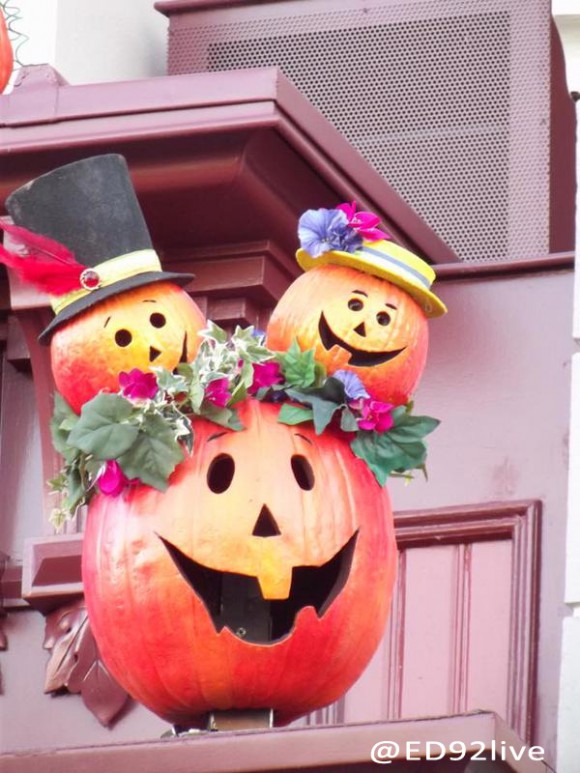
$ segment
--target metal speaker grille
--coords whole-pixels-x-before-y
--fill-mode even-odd
[[[550,8],[545,0],[435,0],[397,4],[392,0],[343,1],[310,0],[243,7],[235,10],[191,13],[191,23],[182,20],[170,30],[169,67],[171,73],[278,66],[462,259],[468,261],[506,260],[547,255],[549,248]]]

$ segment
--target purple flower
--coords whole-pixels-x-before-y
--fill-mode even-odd
[[[353,229],[363,238],[369,241],[374,241],[391,238],[389,234],[375,227],[380,223],[379,217],[372,213],[364,211],[356,212],[356,202],[349,203],[345,203],[338,205],[337,209],[345,214],[348,226]]]
[[[123,492],[124,488],[132,482],[126,477],[117,461],[113,460],[108,460],[105,464],[98,476],[96,482],[99,489],[105,495],[117,497]]]
[[[368,430],[374,430],[380,433],[388,431],[394,424],[391,412],[394,406],[371,398],[366,398],[360,402],[361,418],[357,419],[359,429]]]
[[[157,393],[158,387],[156,377],[153,373],[146,373],[136,368],[128,372],[121,372],[119,375],[119,383],[122,389],[122,395],[130,399],[153,399]]]
[[[231,396],[229,390],[229,381],[227,377],[222,377],[211,381],[205,388],[204,396],[211,403],[219,407],[225,407],[229,401]]]
[[[355,373],[347,370],[339,370],[332,374],[332,377],[341,382],[344,386],[346,397],[350,400],[356,400],[370,397],[359,376]]]
[[[283,377],[280,370],[280,365],[275,361],[271,361],[264,363],[253,363],[253,380],[252,384],[248,389],[249,394],[254,395],[260,388],[267,388],[283,381]]]
[[[301,246],[312,258],[316,258],[331,250],[338,250],[350,252],[355,252],[362,244],[362,237],[353,229],[348,226],[347,216],[343,211],[336,209],[330,210],[321,208],[317,210],[308,210],[300,218],[298,226],[298,234]]]

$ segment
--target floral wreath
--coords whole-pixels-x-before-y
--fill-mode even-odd
[[[248,397],[280,404],[279,422],[291,425],[312,421],[318,435],[331,426],[348,435],[353,453],[367,464],[381,486],[393,475],[411,478],[413,469],[425,470],[426,448],[423,438],[438,426],[438,419],[412,415],[412,403],[396,406],[376,400],[369,394],[356,374],[344,369],[328,376],[323,365],[314,360],[314,350],[302,351],[295,340],[286,352],[273,352],[264,345],[264,334],[251,328],[237,328],[231,337],[210,321],[200,334],[202,341],[197,355],[191,364],[180,364],[174,372],[158,367],[147,373],[134,369],[119,375],[120,390],[116,393],[101,392],[83,406],[79,417],[57,392],[51,428],[55,449],[62,455],[64,463],[59,475],[49,482],[53,491],[61,494],[61,504],[52,513],[51,520],[58,528],[97,492],[116,497],[132,485],[145,484],[161,491],[167,490],[171,473],[193,448],[194,428],[191,417],[202,417],[234,431],[244,430],[235,406]]]

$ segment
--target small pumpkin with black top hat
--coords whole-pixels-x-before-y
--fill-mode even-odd
[[[300,218],[298,230],[301,246],[296,255],[299,265],[306,271],[292,283],[275,308],[267,329],[267,345],[274,350],[285,351],[295,338],[302,350],[315,349],[315,358],[325,366],[329,374],[343,369],[356,373],[373,398],[397,405],[406,403],[415,388],[424,369],[428,346],[428,319],[446,313],[446,306],[430,289],[436,274],[429,264],[408,250],[394,243],[386,233],[378,228],[379,218],[369,212],[357,212],[355,203],[339,205],[336,209],[309,210]]]
[[[155,251],[132,184],[125,159],[120,155],[108,154],[84,159],[56,169],[24,185],[7,197],[6,208],[14,223],[2,222],[1,226],[18,246],[17,251],[0,248],[0,259],[19,274],[21,278],[48,293],[56,316],[40,336],[41,343],[50,343],[52,370],[58,390],[76,412],[99,391],[117,391],[119,373],[135,368],[146,372],[159,365],[172,371],[180,362],[189,362],[194,358],[199,345],[198,332],[206,325],[202,312],[182,287],[193,279],[193,275],[164,271]]]

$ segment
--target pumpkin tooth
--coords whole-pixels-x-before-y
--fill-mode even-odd
[[[358,529],[342,548],[328,561],[320,566],[296,566],[283,571],[278,562],[272,562],[271,566],[263,566],[259,577],[213,569],[195,561],[166,539],[158,535],[179,571],[188,584],[203,603],[218,633],[225,627],[245,641],[257,644],[266,644],[285,638],[293,629],[297,615],[304,607],[313,607],[319,618],[325,614],[348,580],[358,535]]]

